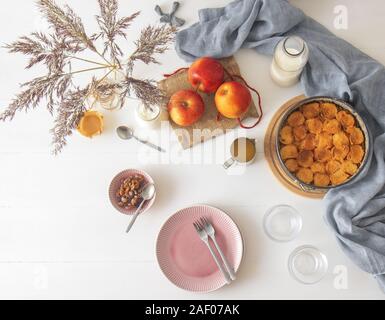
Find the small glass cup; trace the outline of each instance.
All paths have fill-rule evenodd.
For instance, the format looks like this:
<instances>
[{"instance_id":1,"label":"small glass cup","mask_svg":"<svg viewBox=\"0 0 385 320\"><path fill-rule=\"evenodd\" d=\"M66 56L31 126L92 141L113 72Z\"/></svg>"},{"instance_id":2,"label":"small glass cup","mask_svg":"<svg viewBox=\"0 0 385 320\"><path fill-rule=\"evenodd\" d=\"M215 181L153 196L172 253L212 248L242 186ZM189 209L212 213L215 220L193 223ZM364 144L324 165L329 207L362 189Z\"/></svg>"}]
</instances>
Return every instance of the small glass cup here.
<instances>
[{"instance_id":1,"label":"small glass cup","mask_svg":"<svg viewBox=\"0 0 385 320\"><path fill-rule=\"evenodd\" d=\"M231 153L231 158L224 163L223 167L227 170L235 164L246 165L253 163L256 157L256 140L249 138L242 137L238 138L232 143L230 151Z\"/></svg>"},{"instance_id":2,"label":"small glass cup","mask_svg":"<svg viewBox=\"0 0 385 320\"><path fill-rule=\"evenodd\" d=\"M116 110L121 107L121 101L120 96L121 90L112 86L117 84L119 80L117 80L111 76L102 80L98 85L105 86L105 88L93 91L91 95L87 99L92 108L96 108L103 109L110 111Z\"/></svg>"},{"instance_id":3,"label":"small glass cup","mask_svg":"<svg viewBox=\"0 0 385 320\"><path fill-rule=\"evenodd\" d=\"M328 261L326 256L318 249L312 246L307 245L296 248L290 256L288 261L288 265L289 271L292 277L299 282L305 284L314 284L320 281L324 278L327 273L328 267Z\"/></svg>"},{"instance_id":4,"label":"small glass cup","mask_svg":"<svg viewBox=\"0 0 385 320\"><path fill-rule=\"evenodd\" d=\"M162 109L158 106L151 106L151 108L150 108L146 106L141 102L139 102L136 108L135 112L137 123L138 123L140 127L150 129L155 129L160 125L161 119Z\"/></svg>"},{"instance_id":5,"label":"small glass cup","mask_svg":"<svg viewBox=\"0 0 385 320\"><path fill-rule=\"evenodd\" d=\"M286 205L279 205L269 209L265 214L263 224L265 232L269 238L275 241L280 242L287 242L295 239L299 234L302 229L302 218L300 214L293 207Z\"/></svg>"}]
</instances>

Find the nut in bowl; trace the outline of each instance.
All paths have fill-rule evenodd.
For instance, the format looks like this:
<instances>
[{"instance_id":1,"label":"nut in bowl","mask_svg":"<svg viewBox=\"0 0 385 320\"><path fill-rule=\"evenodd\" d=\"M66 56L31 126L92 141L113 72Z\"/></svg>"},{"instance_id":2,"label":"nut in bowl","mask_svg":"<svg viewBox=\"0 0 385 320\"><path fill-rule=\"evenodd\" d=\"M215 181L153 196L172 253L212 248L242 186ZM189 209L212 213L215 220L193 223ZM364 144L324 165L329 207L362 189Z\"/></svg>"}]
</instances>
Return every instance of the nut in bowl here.
<instances>
[{"instance_id":1,"label":"nut in bowl","mask_svg":"<svg viewBox=\"0 0 385 320\"><path fill-rule=\"evenodd\" d=\"M153 179L145 172L140 170L128 169L115 176L110 185L109 190L109 197L111 202L115 209L124 214L129 215L133 215L141 203L142 199L140 194L144 187L149 184L154 184ZM142 214L152 207L155 201L155 195L152 199L146 202L140 212Z\"/></svg>"},{"instance_id":2,"label":"nut in bowl","mask_svg":"<svg viewBox=\"0 0 385 320\"><path fill-rule=\"evenodd\" d=\"M278 157L281 167L289 177L305 191L316 190L324 191L348 183L361 172L367 162L369 154L369 135L365 124L362 119L347 102L328 97L314 97L303 100L289 108L283 116L279 124L276 144Z\"/></svg>"}]
</instances>

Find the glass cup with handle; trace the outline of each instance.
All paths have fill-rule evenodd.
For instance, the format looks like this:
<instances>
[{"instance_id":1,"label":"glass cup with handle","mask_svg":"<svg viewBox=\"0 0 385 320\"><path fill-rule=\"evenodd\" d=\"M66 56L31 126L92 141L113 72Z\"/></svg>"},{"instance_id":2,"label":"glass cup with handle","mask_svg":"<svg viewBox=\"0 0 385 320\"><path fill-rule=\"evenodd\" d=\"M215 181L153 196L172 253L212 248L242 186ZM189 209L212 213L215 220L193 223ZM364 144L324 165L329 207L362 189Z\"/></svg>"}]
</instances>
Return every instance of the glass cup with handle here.
<instances>
[{"instance_id":1,"label":"glass cup with handle","mask_svg":"<svg viewBox=\"0 0 385 320\"><path fill-rule=\"evenodd\" d=\"M235 164L246 165L253 163L256 157L256 140L249 138L242 137L236 139L232 144L230 150L231 154L231 158L225 162L223 166L227 170Z\"/></svg>"}]
</instances>

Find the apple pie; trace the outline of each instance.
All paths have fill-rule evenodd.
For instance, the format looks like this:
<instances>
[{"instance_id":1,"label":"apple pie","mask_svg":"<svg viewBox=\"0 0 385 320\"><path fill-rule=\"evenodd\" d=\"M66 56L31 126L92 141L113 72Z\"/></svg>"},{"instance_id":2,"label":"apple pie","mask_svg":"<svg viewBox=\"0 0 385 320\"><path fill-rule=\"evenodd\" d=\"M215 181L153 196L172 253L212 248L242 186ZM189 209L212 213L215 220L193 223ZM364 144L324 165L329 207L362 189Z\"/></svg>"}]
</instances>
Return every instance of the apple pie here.
<instances>
[{"instance_id":1,"label":"apple pie","mask_svg":"<svg viewBox=\"0 0 385 320\"><path fill-rule=\"evenodd\" d=\"M336 186L344 183L356 174L365 156L365 135L353 115L348 111L333 103L320 101L306 104L289 115L284 125L279 133L280 147L280 155L285 164L286 168L301 181L307 184L312 184L318 187Z\"/></svg>"}]
</instances>

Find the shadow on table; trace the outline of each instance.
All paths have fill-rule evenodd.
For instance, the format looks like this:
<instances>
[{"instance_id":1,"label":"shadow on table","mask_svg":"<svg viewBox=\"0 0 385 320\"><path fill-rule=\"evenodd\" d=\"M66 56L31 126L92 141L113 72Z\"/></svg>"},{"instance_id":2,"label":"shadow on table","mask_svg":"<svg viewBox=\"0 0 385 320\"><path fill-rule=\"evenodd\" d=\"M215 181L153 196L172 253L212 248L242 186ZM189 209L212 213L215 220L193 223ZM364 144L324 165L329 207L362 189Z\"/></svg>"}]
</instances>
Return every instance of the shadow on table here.
<instances>
[{"instance_id":1,"label":"shadow on table","mask_svg":"<svg viewBox=\"0 0 385 320\"><path fill-rule=\"evenodd\" d=\"M172 180L172 176L169 175L161 170L154 168L148 167L143 169L152 177L155 182L156 190L156 200L153 207L153 212L160 212L169 205L170 198L170 194L173 194L176 182Z\"/></svg>"}]
</instances>

